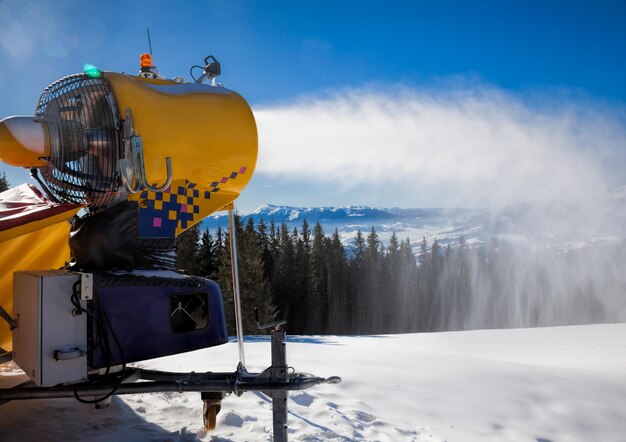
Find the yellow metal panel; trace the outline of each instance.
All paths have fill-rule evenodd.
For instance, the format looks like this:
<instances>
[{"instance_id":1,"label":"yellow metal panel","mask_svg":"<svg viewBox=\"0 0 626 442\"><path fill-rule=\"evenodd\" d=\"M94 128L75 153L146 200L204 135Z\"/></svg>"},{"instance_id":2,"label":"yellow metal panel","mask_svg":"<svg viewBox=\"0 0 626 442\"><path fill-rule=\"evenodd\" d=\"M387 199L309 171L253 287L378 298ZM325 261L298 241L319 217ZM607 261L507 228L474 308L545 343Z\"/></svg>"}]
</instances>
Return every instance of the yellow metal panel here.
<instances>
[{"instance_id":1,"label":"yellow metal panel","mask_svg":"<svg viewBox=\"0 0 626 442\"><path fill-rule=\"evenodd\" d=\"M22 236L32 232L46 227L50 225L65 221L75 215L79 208L75 208L44 219L34 221L6 230L0 231L0 243L16 237ZM1 243L0 247L2 247Z\"/></svg>"},{"instance_id":2,"label":"yellow metal panel","mask_svg":"<svg viewBox=\"0 0 626 442\"><path fill-rule=\"evenodd\" d=\"M170 218L169 210L179 210L176 235L237 198L252 177L257 159L257 134L256 125L251 109L241 96L225 88L206 85L182 84L164 80L155 81L133 76L114 73L103 73L111 86L117 102L121 118L125 118L125 109L131 109L136 134L142 138L146 167L146 176L150 182L159 185L166 180L165 157L172 157L173 179L169 190L160 196L163 202L156 205L157 197L153 192L142 192L129 196L131 200L139 201L140 207L154 215L154 227Z\"/></svg>"},{"instance_id":3,"label":"yellow metal panel","mask_svg":"<svg viewBox=\"0 0 626 442\"><path fill-rule=\"evenodd\" d=\"M63 221L20 236L9 239L0 243L0 287L0 305L10 313L12 313L13 273L22 270L53 269L62 267L70 257L68 239L70 224ZM5 321L0 321L0 347L8 351L12 350L11 332Z\"/></svg>"}]
</instances>

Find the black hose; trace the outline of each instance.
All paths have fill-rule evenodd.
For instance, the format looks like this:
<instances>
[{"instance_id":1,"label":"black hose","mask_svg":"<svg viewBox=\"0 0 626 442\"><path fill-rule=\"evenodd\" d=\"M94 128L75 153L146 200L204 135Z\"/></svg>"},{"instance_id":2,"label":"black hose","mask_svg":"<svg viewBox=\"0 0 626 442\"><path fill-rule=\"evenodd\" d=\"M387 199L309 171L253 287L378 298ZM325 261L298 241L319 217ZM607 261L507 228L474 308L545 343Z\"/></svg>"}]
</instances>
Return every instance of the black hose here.
<instances>
[{"instance_id":1,"label":"black hose","mask_svg":"<svg viewBox=\"0 0 626 442\"><path fill-rule=\"evenodd\" d=\"M94 320L97 328L99 342L94 348L101 344L107 362L107 366L103 377L107 377L110 372L112 360L112 354L107 332L110 332L117 347L120 358L122 362L122 370L120 375L115 384L111 386L111 391L99 398L91 400L81 398L78 394L78 387L74 386L73 393L75 399L84 404L97 404L111 397L118 389L122 383L125 377L126 369L121 345L114 331L111 327L102 305L98 305L96 310L100 313L100 318L80 305L80 293L79 288L80 284L80 280L73 284L73 291L71 297L71 301L75 308L78 314L85 313ZM91 384L97 388L103 388L105 385L99 385L96 381Z\"/></svg>"}]
</instances>

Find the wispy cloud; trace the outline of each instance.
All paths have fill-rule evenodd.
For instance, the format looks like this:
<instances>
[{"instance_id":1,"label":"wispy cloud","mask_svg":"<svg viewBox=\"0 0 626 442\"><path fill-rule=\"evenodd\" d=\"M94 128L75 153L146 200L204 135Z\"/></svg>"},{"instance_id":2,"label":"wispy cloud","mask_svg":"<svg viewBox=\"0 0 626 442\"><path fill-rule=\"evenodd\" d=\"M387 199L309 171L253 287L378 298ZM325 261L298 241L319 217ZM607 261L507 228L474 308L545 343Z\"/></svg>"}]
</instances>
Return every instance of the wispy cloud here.
<instances>
[{"instance_id":1,"label":"wispy cloud","mask_svg":"<svg viewBox=\"0 0 626 442\"><path fill-rule=\"evenodd\" d=\"M58 58L66 56L79 45L75 30L84 24L72 23L66 16L72 8L71 4L64 2L39 2L28 0L5 0L0 2L0 49L4 49L11 57L12 62L33 62L33 57L42 53L48 56Z\"/></svg>"},{"instance_id":2,"label":"wispy cloud","mask_svg":"<svg viewBox=\"0 0 626 442\"><path fill-rule=\"evenodd\" d=\"M557 200L592 197L603 194L621 178L614 173L616 162L626 165L626 129L623 109L611 109L567 101L540 105L526 103L520 98L493 87L467 85L449 90L437 89L423 90L399 87L390 89L363 88L331 93L322 98L302 99L295 103L255 109L260 139L259 173L286 179L308 179L312 182L335 183L340 188L357 192L385 188L391 192L402 193L407 205L416 204L474 206L494 206L525 200Z\"/></svg>"}]
</instances>

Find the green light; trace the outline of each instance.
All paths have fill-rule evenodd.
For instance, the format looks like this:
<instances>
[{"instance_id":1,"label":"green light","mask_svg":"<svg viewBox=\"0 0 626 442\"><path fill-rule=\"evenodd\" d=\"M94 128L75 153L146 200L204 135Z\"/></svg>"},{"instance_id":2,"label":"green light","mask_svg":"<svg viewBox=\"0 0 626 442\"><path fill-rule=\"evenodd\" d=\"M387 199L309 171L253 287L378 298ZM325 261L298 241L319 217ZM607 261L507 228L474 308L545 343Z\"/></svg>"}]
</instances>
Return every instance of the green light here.
<instances>
[{"instance_id":1,"label":"green light","mask_svg":"<svg viewBox=\"0 0 626 442\"><path fill-rule=\"evenodd\" d=\"M97 78L101 77L102 73L101 72L98 68L93 65L89 64L84 64L83 68L85 74L92 78Z\"/></svg>"}]
</instances>

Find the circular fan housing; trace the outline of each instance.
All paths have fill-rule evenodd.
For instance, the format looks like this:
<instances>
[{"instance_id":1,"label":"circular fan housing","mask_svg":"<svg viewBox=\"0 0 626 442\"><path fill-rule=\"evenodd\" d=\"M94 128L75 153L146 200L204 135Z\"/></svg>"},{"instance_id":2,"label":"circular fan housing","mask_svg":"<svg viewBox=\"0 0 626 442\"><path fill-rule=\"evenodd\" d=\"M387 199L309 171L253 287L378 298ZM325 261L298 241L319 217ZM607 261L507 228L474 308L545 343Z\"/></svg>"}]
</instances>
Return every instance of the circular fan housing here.
<instances>
[{"instance_id":1,"label":"circular fan housing","mask_svg":"<svg viewBox=\"0 0 626 442\"><path fill-rule=\"evenodd\" d=\"M119 115L115 98L107 81L103 78L93 78L83 74L76 74L58 80L45 89L39 101L35 114L41 121L47 132L50 156L46 167L41 170L42 175L51 192L61 201L88 205L93 208L107 207L120 200L118 163L120 155Z\"/></svg>"}]
</instances>

